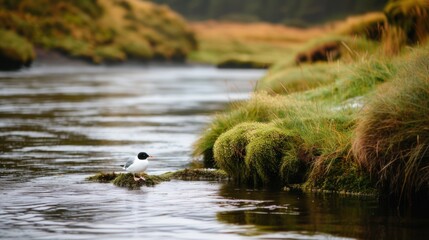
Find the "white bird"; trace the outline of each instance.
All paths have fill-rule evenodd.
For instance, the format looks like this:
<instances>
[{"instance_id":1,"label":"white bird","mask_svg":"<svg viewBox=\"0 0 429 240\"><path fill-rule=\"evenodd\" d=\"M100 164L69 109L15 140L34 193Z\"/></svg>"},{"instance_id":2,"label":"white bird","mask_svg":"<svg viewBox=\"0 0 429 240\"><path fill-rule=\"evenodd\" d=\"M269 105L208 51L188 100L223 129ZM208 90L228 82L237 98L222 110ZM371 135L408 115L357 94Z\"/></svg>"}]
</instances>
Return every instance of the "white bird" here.
<instances>
[{"instance_id":1,"label":"white bird","mask_svg":"<svg viewBox=\"0 0 429 240\"><path fill-rule=\"evenodd\" d=\"M152 156L150 156L145 152L140 152L135 158L130 160L125 163L125 165L121 165L125 171L132 173L135 181L139 181L141 179L145 181L145 178L141 176L137 177L135 175L136 173L140 173L146 171L147 168L149 163L148 158L152 158Z\"/></svg>"}]
</instances>

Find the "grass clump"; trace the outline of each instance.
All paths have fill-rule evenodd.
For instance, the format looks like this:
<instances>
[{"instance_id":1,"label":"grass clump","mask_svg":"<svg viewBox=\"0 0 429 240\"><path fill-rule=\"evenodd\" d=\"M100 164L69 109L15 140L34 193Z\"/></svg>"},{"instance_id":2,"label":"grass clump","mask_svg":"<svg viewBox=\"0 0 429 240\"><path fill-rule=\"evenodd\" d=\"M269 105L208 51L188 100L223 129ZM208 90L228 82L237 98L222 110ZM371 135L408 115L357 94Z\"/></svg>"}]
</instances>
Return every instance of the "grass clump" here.
<instances>
[{"instance_id":1,"label":"grass clump","mask_svg":"<svg viewBox=\"0 0 429 240\"><path fill-rule=\"evenodd\" d=\"M279 183L283 182L281 178L279 178L280 169L282 164L282 156L296 144L294 136L284 130L282 130L273 126L262 126L252 132L251 140L244 150L246 150L245 163L246 163L247 175L250 178L254 185L259 185L261 184L266 185ZM286 179L290 181L290 178Z\"/></svg>"},{"instance_id":2,"label":"grass clump","mask_svg":"<svg viewBox=\"0 0 429 240\"><path fill-rule=\"evenodd\" d=\"M267 124L254 122L245 122L238 125L219 136L216 141L213 149L216 165L225 171L229 175L233 177L236 182L241 183L251 184L255 186L262 185L267 185L279 183L283 180L278 177L281 164L281 159L284 153L290 149L289 145L292 145L295 141L294 137L287 132L273 126Z\"/></svg>"},{"instance_id":3,"label":"grass clump","mask_svg":"<svg viewBox=\"0 0 429 240\"><path fill-rule=\"evenodd\" d=\"M303 91L319 87L334 82L340 74L341 68L334 64L326 63L317 63L319 64L303 65L300 67L289 67L281 71L273 71L268 73L263 79L259 80L257 87L257 91L266 91L270 93L282 94L286 94Z\"/></svg>"},{"instance_id":4,"label":"grass clump","mask_svg":"<svg viewBox=\"0 0 429 240\"><path fill-rule=\"evenodd\" d=\"M429 33L429 2L425 0L390 0L386 6L384 11L388 19L390 25L397 26L403 29L406 36L409 44L422 43L426 40Z\"/></svg>"},{"instance_id":5,"label":"grass clump","mask_svg":"<svg viewBox=\"0 0 429 240\"><path fill-rule=\"evenodd\" d=\"M289 58L284 61L279 62L271 67L266 76L259 81L256 90L279 94L288 94L296 92L300 92L331 84L340 80L350 72L350 67L353 68L355 64L363 59L367 60L366 53L376 51L377 43L361 38L357 38L353 39L349 37L339 36L330 36L306 44L295 53L295 58ZM337 60L335 61L334 55L337 55Z\"/></svg>"},{"instance_id":6,"label":"grass clump","mask_svg":"<svg viewBox=\"0 0 429 240\"><path fill-rule=\"evenodd\" d=\"M366 105L355 131L355 138L353 142L353 151L359 163L373 175L378 181L379 185L383 192L395 195L410 200L414 194L423 192L428 194L429 178L429 131L429 83L428 79L429 73L429 56L426 48L399 67L400 71L393 81L380 88L376 96Z\"/></svg>"},{"instance_id":7,"label":"grass clump","mask_svg":"<svg viewBox=\"0 0 429 240\"><path fill-rule=\"evenodd\" d=\"M373 13L368 13L360 16L350 17L346 19L346 20L339 24L338 29L337 28L338 33L343 34L354 36L363 36L371 40L380 41L387 24L387 19L384 13L380 12L371 12Z\"/></svg>"},{"instance_id":8,"label":"grass clump","mask_svg":"<svg viewBox=\"0 0 429 240\"><path fill-rule=\"evenodd\" d=\"M194 147L193 155L198 156L203 155L205 165L210 167L215 166L213 155L213 147L217 139L221 134L226 132L237 125L244 122L261 122L259 123L269 122L278 119L279 115L291 115L302 105L300 101L291 101L291 102L279 100L277 98L281 99L283 96L274 97L270 96L265 92L256 93L248 102L241 103L237 103L232 107L231 112L218 115L209 126L206 131L204 131L201 137L195 142Z\"/></svg>"},{"instance_id":9,"label":"grass clump","mask_svg":"<svg viewBox=\"0 0 429 240\"><path fill-rule=\"evenodd\" d=\"M394 55L398 54L405 45L423 44L426 41L429 34L429 2L426 0L390 0L384 9L388 22L388 26L382 40L383 40L383 47L386 54Z\"/></svg>"},{"instance_id":10,"label":"grass clump","mask_svg":"<svg viewBox=\"0 0 429 240\"><path fill-rule=\"evenodd\" d=\"M213 149L214 157L216 166L222 169L229 175L234 176L234 179L238 182L246 182L248 179L248 172L246 169L245 156L246 158L246 146L249 144L251 132L264 125L261 123L250 122L248 123L243 123L236 126L232 129L226 132L219 136L214 144Z\"/></svg>"}]
</instances>

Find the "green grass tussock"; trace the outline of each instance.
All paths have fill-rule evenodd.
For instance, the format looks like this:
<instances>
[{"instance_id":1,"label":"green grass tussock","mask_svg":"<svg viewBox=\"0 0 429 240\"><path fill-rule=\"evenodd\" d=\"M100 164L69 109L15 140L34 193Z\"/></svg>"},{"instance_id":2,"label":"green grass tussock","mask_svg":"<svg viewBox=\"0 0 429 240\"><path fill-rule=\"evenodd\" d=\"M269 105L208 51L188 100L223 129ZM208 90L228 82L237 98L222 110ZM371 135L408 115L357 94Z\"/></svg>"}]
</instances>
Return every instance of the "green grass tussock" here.
<instances>
[{"instance_id":1,"label":"green grass tussock","mask_svg":"<svg viewBox=\"0 0 429 240\"><path fill-rule=\"evenodd\" d=\"M353 151L359 163L375 177L383 191L410 200L412 195L421 192L428 192L429 180L429 105L429 57L426 47L413 56L405 58L403 64L398 66L399 72L393 81L380 88L376 96L366 105L355 131L355 138L353 142Z\"/></svg>"},{"instance_id":2,"label":"green grass tussock","mask_svg":"<svg viewBox=\"0 0 429 240\"><path fill-rule=\"evenodd\" d=\"M259 91L266 91L270 93L283 94L287 94L295 92L299 92L319 87L331 83L337 79L340 73L341 68L340 68L334 64L326 63L318 63L316 64L308 64L297 67L290 67L280 71L274 71L269 73L262 79L258 82L257 89Z\"/></svg>"},{"instance_id":3,"label":"green grass tussock","mask_svg":"<svg viewBox=\"0 0 429 240\"><path fill-rule=\"evenodd\" d=\"M266 76L259 81L256 90L279 94L289 94L295 92L300 92L330 84L339 80L349 72L349 67L360 61L367 61L367 56L368 52L374 52L377 48L377 43L363 38L352 38L345 36L332 36L319 39L308 43L295 53L296 57L287 59L277 63L271 67ZM339 59L335 60L332 55L338 55Z\"/></svg>"},{"instance_id":4,"label":"green grass tussock","mask_svg":"<svg viewBox=\"0 0 429 240\"><path fill-rule=\"evenodd\" d=\"M202 155L204 156L204 162L206 166L210 167L214 166L213 151L213 147L217 138L222 134L238 124L246 121L265 122L274 118L276 111L280 106L271 100L267 95L259 94L252 98L251 102L236 105L235 107L236 111L232 111L231 114L224 114L218 115L194 145L193 155L197 156Z\"/></svg>"},{"instance_id":5,"label":"green grass tussock","mask_svg":"<svg viewBox=\"0 0 429 240\"><path fill-rule=\"evenodd\" d=\"M256 186L277 184L283 182L279 172L282 164L282 157L295 143L296 139L289 132L268 124L253 122L244 122L227 131L219 136L216 141L213 149L215 162L218 167L224 170L228 175L233 176L234 182L249 184Z\"/></svg>"},{"instance_id":6,"label":"green grass tussock","mask_svg":"<svg viewBox=\"0 0 429 240\"><path fill-rule=\"evenodd\" d=\"M277 177L280 175L280 167L282 164L282 157L284 153L290 150L295 143L295 138L288 132L272 126L261 126L261 127L253 131L252 132L251 140L246 147L246 154L245 158L246 168L248 172L247 176L252 179L253 185L259 185L261 184L266 185L279 183L283 182L281 178Z\"/></svg>"},{"instance_id":7,"label":"green grass tussock","mask_svg":"<svg viewBox=\"0 0 429 240\"><path fill-rule=\"evenodd\" d=\"M401 64L402 58L392 58L388 59L373 57L368 57L347 65L340 65L335 79L330 81L331 83L321 87L309 90L302 94L296 94L295 98L316 101L320 101L329 105L333 105L338 108L346 108L350 107L355 108L361 106L370 95L373 94L377 86L392 79L395 75L397 66Z\"/></svg>"},{"instance_id":8,"label":"green grass tussock","mask_svg":"<svg viewBox=\"0 0 429 240\"><path fill-rule=\"evenodd\" d=\"M426 0L390 0L386 6L384 10L390 25L397 26L403 29L407 37L408 44L422 43L426 40L429 33L429 2Z\"/></svg>"},{"instance_id":9,"label":"green grass tussock","mask_svg":"<svg viewBox=\"0 0 429 240\"><path fill-rule=\"evenodd\" d=\"M234 179L238 182L246 182L248 179L248 172L246 168L245 158L246 156L246 147L250 141L250 137L251 132L257 129L263 125L262 123L250 122L240 124L229 130L219 136L214 144L213 149L214 157L216 165L217 166L225 171L229 175L234 176Z\"/></svg>"},{"instance_id":10,"label":"green grass tussock","mask_svg":"<svg viewBox=\"0 0 429 240\"><path fill-rule=\"evenodd\" d=\"M390 0L384 10L386 16L388 21L388 25L382 39L383 43L384 53L387 54L394 55L399 54L402 48L407 45L423 44L426 41L429 34L429 2L426 0Z\"/></svg>"}]
</instances>

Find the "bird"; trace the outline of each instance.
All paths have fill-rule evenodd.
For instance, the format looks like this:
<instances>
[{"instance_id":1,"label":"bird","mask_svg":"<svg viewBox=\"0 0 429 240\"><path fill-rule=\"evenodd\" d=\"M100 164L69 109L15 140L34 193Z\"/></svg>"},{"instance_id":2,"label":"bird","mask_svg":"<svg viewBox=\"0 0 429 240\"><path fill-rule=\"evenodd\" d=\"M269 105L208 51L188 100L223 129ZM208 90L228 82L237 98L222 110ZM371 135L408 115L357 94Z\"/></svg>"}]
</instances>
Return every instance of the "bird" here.
<instances>
[{"instance_id":1,"label":"bird","mask_svg":"<svg viewBox=\"0 0 429 240\"><path fill-rule=\"evenodd\" d=\"M153 156L149 156L146 152L140 152L138 155L128 161L123 165L119 165L125 170L128 172L132 173L135 181L143 180L143 181L147 180L145 178L141 176L137 177L135 175L136 173L140 173L146 171L148 164L149 163L148 158L153 158Z\"/></svg>"}]
</instances>

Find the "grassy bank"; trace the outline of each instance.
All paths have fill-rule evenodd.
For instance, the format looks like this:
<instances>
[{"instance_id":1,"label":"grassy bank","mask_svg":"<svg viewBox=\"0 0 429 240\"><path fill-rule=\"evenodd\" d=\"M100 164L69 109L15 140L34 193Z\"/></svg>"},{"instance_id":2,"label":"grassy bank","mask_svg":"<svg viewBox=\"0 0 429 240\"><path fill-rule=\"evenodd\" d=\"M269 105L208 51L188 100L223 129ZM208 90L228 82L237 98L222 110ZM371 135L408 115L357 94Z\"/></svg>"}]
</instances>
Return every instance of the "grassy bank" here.
<instances>
[{"instance_id":1,"label":"grassy bank","mask_svg":"<svg viewBox=\"0 0 429 240\"><path fill-rule=\"evenodd\" d=\"M258 23L219 22L215 21L197 22L190 23L191 28L195 32L199 47L198 51L195 51L190 54L190 60L198 62L203 62L217 65L221 67L262 68L267 68L279 62L295 62L294 57L298 51L307 51L323 42L327 43L334 42L338 43L344 41L351 45L347 47L354 48L356 44L358 49L362 49L366 47L373 47L369 41L374 40L379 40L381 37L381 29L386 20L385 14L378 12L357 16L352 16L342 21L334 22L320 26L304 29L272 24ZM368 41L364 42L360 39L353 41L355 35L363 35L367 36ZM347 55L353 55L345 51L341 51ZM344 49L347 46L339 46ZM349 39L345 39L347 35Z\"/></svg>"},{"instance_id":2,"label":"grassy bank","mask_svg":"<svg viewBox=\"0 0 429 240\"><path fill-rule=\"evenodd\" d=\"M87 60L95 63L124 61L128 59L145 60L157 59L178 60L183 60L196 46L194 35L183 19L165 6L159 6L149 2L134 0L84 0L75 1L65 0L61 1L47 0L40 1L22 0L11 1L7 0L0 0L0 30L11 32L27 43L19 45L20 51L16 51L16 43L11 40L3 41L0 56L9 57L11 51L15 51L11 59L21 59L22 64L26 64L29 60L25 56L32 52L31 48L37 47L61 52L68 56ZM29 49L24 53L23 48Z\"/></svg>"},{"instance_id":3,"label":"grassy bank","mask_svg":"<svg viewBox=\"0 0 429 240\"><path fill-rule=\"evenodd\" d=\"M233 62L238 67L241 63L254 64L259 67L268 67L293 52L293 48L308 40L322 35L326 28L301 29L288 27L281 25L277 25L262 23L251 23L247 24L241 23L208 21L204 22L191 23L191 27L195 33L199 46L198 51L192 52L190 56L190 60L198 62L203 62L213 64L226 65Z\"/></svg>"},{"instance_id":4,"label":"grassy bank","mask_svg":"<svg viewBox=\"0 0 429 240\"><path fill-rule=\"evenodd\" d=\"M429 45L424 43L429 30L423 23L428 23L429 5L412 4L414 10L409 10L419 30L413 31L408 22L397 17L393 23L390 14L405 13L398 5L408 3L408 1L391 1L398 11L391 11L388 4L385 17L370 17L374 20L361 22L365 28L357 27L355 20L344 24L339 32L302 44L287 57L273 65L266 76L258 82L256 91L249 101L234 104L228 111L217 116L195 144L195 156L203 155L206 164L216 166L226 171L237 182L255 186L299 186L305 189L320 189L324 190L389 195L395 196L395 200L405 200L411 202L422 196L426 199L429 195L426 169L429 161L428 151L429 145L428 108ZM392 28L407 32L406 48L393 44L398 36L387 34ZM368 30L374 30L375 25L383 30L378 34L368 34ZM419 35L419 41L407 38Z\"/></svg>"}]
</instances>

